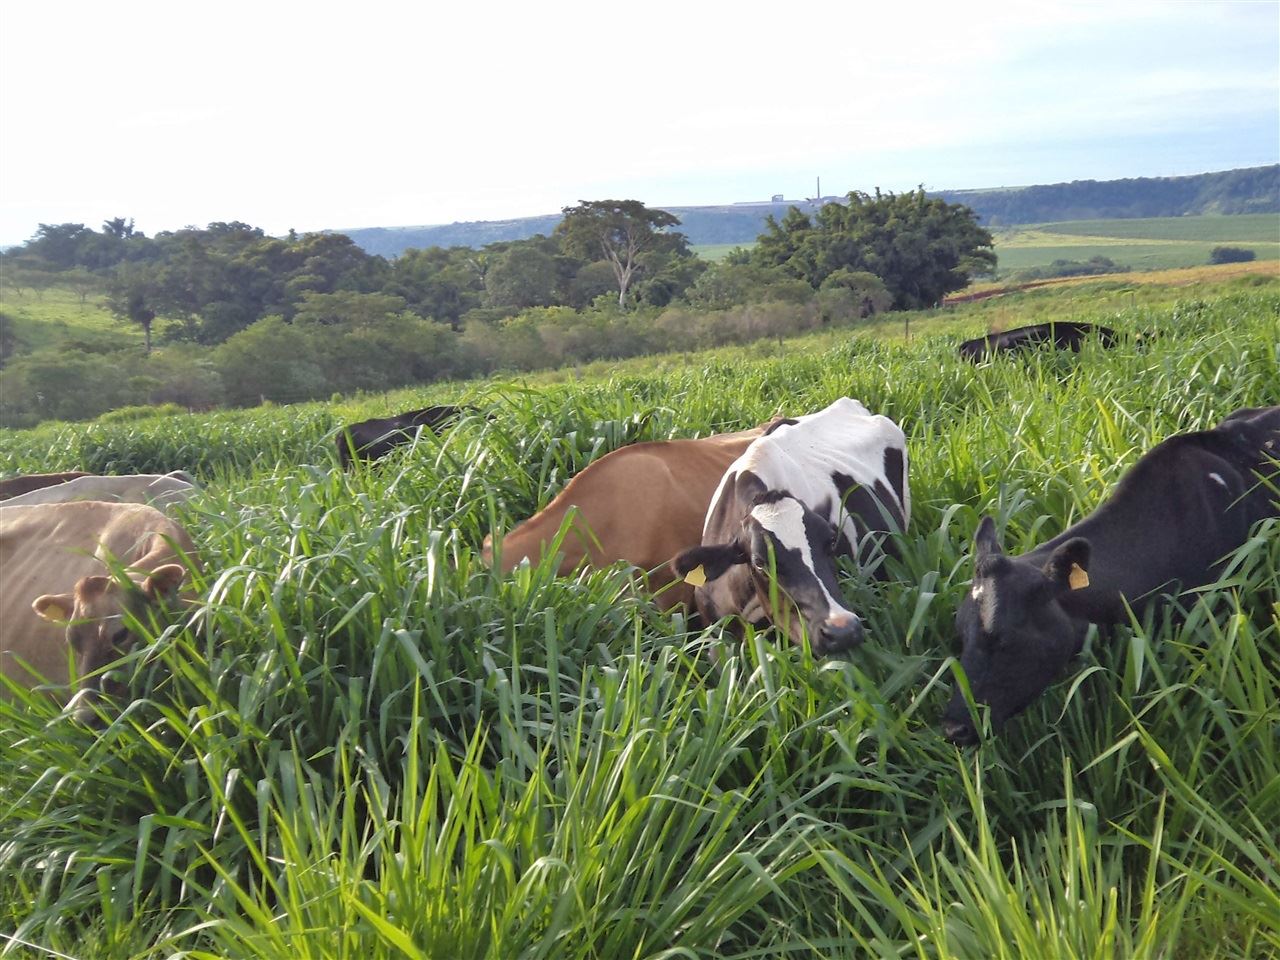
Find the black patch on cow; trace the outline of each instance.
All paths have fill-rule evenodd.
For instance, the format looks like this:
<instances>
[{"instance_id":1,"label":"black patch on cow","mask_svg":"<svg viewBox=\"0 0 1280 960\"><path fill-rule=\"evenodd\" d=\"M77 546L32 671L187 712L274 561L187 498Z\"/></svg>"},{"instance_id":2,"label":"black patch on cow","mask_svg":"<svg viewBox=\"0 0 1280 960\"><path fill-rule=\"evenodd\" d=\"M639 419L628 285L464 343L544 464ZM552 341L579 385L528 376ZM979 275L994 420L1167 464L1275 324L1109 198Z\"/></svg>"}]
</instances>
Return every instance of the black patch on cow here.
<instances>
[{"instance_id":1,"label":"black patch on cow","mask_svg":"<svg viewBox=\"0 0 1280 960\"><path fill-rule=\"evenodd\" d=\"M869 488L846 474L834 472L831 479L838 489L846 513L853 518L859 541L856 552L853 545L844 544L842 532L840 551L856 558L860 569L873 570L876 579L886 579L888 575L883 562L883 555L898 556L897 546L889 534L903 530L904 520L901 500L879 480ZM899 472L901 460L899 455Z\"/></svg>"},{"instance_id":2,"label":"black patch on cow","mask_svg":"<svg viewBox=\"0 0 1280 960\"><path fill-rule=\"evenodd\" d=\"M788 425L794 425L798 423L798 419L782 417L769 424L762 436L768 436L781 426Z\"/></svg>"},{"instance_id":3,"label":"black patch on cow","mask_svg":"<svg viewBox=\"0 0 1280 960\"><path fill-rule=\"evenodd\" d=\"M897 503L901 505L905 502L904 494L905 484L904 451L894 446L885 447L883 467L884 475L888 480Z\"/></svg>"}]
</instances>

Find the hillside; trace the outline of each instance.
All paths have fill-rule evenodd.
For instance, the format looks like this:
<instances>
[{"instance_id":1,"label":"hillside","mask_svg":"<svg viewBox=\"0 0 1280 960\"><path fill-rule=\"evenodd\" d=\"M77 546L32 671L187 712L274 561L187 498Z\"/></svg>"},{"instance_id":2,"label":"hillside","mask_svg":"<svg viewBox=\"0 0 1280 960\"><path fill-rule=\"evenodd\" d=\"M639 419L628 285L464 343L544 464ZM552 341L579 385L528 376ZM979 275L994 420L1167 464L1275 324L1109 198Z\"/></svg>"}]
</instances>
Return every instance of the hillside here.
<instances>
[{"instance_id":1,"label":"hillside","mask_svg":"<svg viewBox=\"0 0 1280 960\"><path fill-rule=\"evenodd\" d=\"M935 195L972 207L987 226L1079 220L1214 215L1280 213L1280 164L1181 177L1136 178L1107 181L1085 181L1011 188L930 191ZM410 248L468 246L477 248L493 242L523 239L552 231L560 218L559 213L511 220L464 222L445 225L340 229L369 253L393 257ZM793 205L806 209L815 206L810 200L707 206L675 206L664 208L681 219L681 228L693 245L754 243L769 215L780 217ZM837 196L824 196L823 203L841 199Z\"/></svg>"}]
</instances>

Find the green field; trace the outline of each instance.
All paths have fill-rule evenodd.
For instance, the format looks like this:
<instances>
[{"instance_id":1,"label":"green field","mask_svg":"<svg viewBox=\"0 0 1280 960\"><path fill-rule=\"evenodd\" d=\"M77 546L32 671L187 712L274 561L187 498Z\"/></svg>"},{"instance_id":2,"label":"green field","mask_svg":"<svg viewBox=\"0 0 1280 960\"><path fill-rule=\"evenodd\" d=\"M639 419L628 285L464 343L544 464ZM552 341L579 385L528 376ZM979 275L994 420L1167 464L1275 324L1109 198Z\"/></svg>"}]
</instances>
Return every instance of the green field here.
<instances>
[{"instance_id":1,"label":"green field","mask_svg":"<svg viewBox=\"0 0 1280 960\"><path fill-rule=\"evenodd\" d=\"M755 242L743 244L707 244L691 245L691 250L700 257L711 262L717 262L725 258L731 251L740 247L751 248Z\"/></svg>"},{"instance_id":2,"label":"green field","mask_svg":"<svg viewBox=\"0 0 1280 960\"><path fill-rule=\"evenodd\" d=\"M1091 640L1072 672L1003 732L970 751L947 745L936 726L952 687L953 613L971 574L970 539L982 513L996 516L1010 550L1026 550L1092 510L1143 452L1171 433L1210 426L1235 408L1280 400L1280 284L1260 278L1177 290L1099 284L1040 290L938 312L868 326L777 343L322 404L0 431L0 474L79 467L114 472L191 469L206 487L180 514L203 555L195 604L122 668L135 697L101 734L73 724L46 700L0 704L0 955L155 958L864 958L1259 958L1280 954L1280 519L1263 524L1183 620L1152 619ZM628 442L719 431L818 408L844 394L897 419L908 435L913 516L888 582L865 582L847 568L841 586L868 626L869 642L846 657L820 660L766 630L735 641L718 625L701 632L632 593L622 569L557 578L547 564L497 576L478 562L481 539L531 514L589 462ZM352 417L458 398L490 410L369 470L337 470L331 434ZM955 356L960 335L1069 314L1153 339L973 367Z\"/></svg>"},{"instance_id":3,"label":"green field","mask_svg":"<svg viewBox=\"0 0 1280 960\"><path fill-rule=\"evenodd\" d=\"M1011 227L993 231L1001 274L1047 265L1058 259L1082 261L1101 255L1134 270L1160 270L1209 264L1211 250L1218 245L1237 246L1253 250L1259 260L1280 260L1280 215L1240 215L1118 220L1077 221Z\"/></svg>"},{"instance_id":4,"label":"green field","mask_svg":"<svg viewBox=\"0 0 1280 960\"><path fill-rule=\"evenodd\" d=\"M38 292L27 289L20 292L7 288L0 292L0 311L12 319L14 332L23 352L68 341L91 347L111 347L134 343L141 347L144 338L139 327L116 319L105 307L101 295L90 295L83 304L77 295L64 287L52 287Z\"/></svg>"},{"instance_id":5,"label":"green field","mask_svg":"<svg viewBox=\"0 0 1280 960\"><path fill-rule=\"evenodd\" d=\"M1039 229L1052 233L1083 235L1098 237L1115 237L1135 240L1142 239L1184 242L1208 242L1234 244L1267 243L1280 243L1280 214L1247 214L1228 216L1202 216L1074 221L1040 225Z\"/></svg>"}]
</instances>

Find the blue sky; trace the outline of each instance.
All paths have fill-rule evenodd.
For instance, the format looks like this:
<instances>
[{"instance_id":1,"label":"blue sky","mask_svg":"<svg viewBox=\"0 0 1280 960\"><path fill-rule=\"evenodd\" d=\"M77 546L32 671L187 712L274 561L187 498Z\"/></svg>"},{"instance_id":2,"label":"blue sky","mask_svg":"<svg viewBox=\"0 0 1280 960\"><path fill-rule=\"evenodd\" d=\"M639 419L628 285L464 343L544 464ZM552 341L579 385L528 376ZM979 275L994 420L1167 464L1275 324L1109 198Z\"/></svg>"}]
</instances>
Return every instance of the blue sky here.
<instances>
[{"instance_id":1,"label":"blue sky","mask_svg":"<svg viewBox=\"0 0 1280 960\"><path fill-rule=\"evenodd\" d=\"M1193 173L1280 161L1280 0L1192 2L832 3L747 4L654 0L638 5L583 2L363 3L73 3L7 5L0 19L0 245L25 241L39 224L131 217L148 233L216 220L244 220L269 231L443 223L550 213L583 199L636 198L652 205L686 205L811 195L816 176L828 196L854 189L963 188Z\"/></svg>"}]
</instances>

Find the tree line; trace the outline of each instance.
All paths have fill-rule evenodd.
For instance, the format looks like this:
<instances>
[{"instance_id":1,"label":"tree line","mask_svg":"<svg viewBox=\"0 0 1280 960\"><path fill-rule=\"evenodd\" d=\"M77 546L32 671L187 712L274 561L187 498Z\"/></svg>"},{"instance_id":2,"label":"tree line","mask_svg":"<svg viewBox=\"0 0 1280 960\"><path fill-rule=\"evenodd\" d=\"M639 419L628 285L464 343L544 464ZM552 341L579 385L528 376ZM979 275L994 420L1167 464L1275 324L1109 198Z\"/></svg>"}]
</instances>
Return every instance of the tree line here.
<instances>
[{"instance_id":1,"label":"tree line","mask_svg":"<svg viewBox=\"0 0 1280 960\"><path fill-rule=\"evenodd\" d=\"M1 361L0 421L17 426L48 418L77 419L130 403L175 402L189 407L299 400L508 369L523 370L778 336L822 323L849 322L883 310L926 306L996 265L990 237L969 208L929 197L921 190L904 193L853 194L810 215L793 208L779 221L770 217L756 247L711 264L693 254L675 216L633 200L584 201L566 209L550 234L485 246L412 249L391 260L367 253L342 233L272 235L242 222L222 222L147 236L121 217L92 230L81 224L41 224L30 241L0 257L5 284L18 292L54 284L76 290L83 301L97 289L114 315L144 332L143 356L83 345L24 352L0 314ZM93 398L73 402L60 381Z\"/></svg>"}]
</instances>

